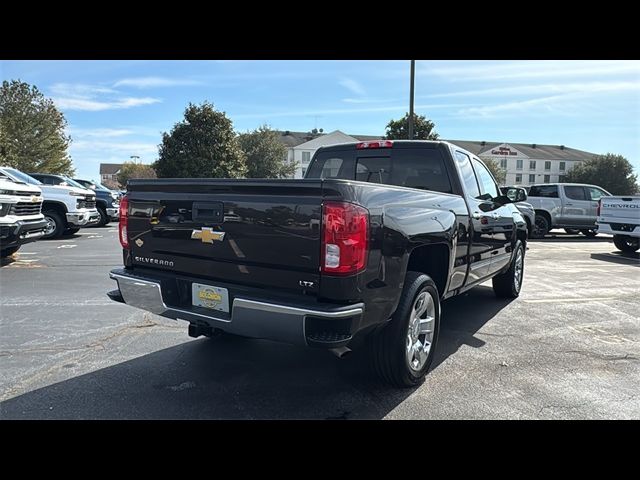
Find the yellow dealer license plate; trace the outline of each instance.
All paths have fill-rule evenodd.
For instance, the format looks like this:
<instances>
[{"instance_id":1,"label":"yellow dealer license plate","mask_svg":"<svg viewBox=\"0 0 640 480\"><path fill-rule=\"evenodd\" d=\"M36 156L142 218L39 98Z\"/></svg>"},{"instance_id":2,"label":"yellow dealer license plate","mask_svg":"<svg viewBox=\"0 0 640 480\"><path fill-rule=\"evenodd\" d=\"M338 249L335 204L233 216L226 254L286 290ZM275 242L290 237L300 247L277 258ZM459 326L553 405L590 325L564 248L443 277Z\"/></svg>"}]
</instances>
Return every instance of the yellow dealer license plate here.
<instances>
[{"instance_id":1,"label":"yellow dealer license plate","mask_svg":"<svg viewBox=\"0 0 640 480\"><path fill-rule=\"evenodd\" d=\"M192 305L229 313L229 303L228 290L224 288L208 285L196 283L192 283Z\"/></svg>"}]
</instances>

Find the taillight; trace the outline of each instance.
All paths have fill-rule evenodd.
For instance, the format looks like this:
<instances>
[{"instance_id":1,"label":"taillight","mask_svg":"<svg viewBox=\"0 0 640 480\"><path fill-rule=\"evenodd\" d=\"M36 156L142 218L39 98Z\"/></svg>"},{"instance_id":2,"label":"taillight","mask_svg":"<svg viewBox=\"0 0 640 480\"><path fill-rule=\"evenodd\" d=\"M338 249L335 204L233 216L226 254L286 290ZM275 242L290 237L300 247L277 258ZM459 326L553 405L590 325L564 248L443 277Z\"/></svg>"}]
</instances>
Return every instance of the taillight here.
<instances>
[{"instance_id":1,"label":"taillight","mask_svg":"<svg viewBox=\"0 0 640 480\"><path fill-rule=\"evenodd\" d=\"M598 202L596 210L596 216L598 217L600 216L601 208L601 199L599 199Z\"/></svg>"},{"instance_id":2,"label":"taillight","mask_svg":"<svg viewBox=\"0 0 640 480\"><path fill-rule=\"evenodd\" d=\"M385 148L389 148L393 147L393 141L389 140L384 140L382 141L377 141L361 142L356 145L356 149L370 149Z\"/></svg>"},{"instance_id":3,"label":"taillight","mask_svg":"<svg viewBox=\"0 0 640 480\"><path fill-rule=\"evenodd\" d=\"M321 271L328 274L339 275L347 275L357 273L365 268L368 248L368 237L369 215L366 209L357 205L341 202L324 202L323 207L323 231L321 261Z\"/></svg>"},{"instance_id":4,"label":"taillight","mask_svg":"<svg viewBox=\"0 0 640 480\"><path fill-rule=\"evenodd\" d=\"M119 221L119 239L121 244L124 249L129 249L128 228L128 198L125 194L122 198L120 202Z\"/></svg>"}]
</instances>

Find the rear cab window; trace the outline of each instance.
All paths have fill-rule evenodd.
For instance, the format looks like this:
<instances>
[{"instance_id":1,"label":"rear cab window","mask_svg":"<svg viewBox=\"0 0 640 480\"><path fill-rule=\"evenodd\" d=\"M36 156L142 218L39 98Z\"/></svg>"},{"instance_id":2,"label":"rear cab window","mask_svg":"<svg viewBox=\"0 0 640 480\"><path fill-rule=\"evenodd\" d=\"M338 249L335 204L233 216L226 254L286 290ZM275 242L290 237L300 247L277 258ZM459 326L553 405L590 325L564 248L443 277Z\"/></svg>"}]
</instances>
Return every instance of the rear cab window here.
<instances>
[{"instance_id":1,"label":"rear cab window","mask_svg":"<svg viewBox=\"0 0 640 480\"><path fill-rule=\"evenodd\" d=\"M320 151L314 158L304 178L318 178L325 179L330 178L354 180L365 182L376 183L449 193L453 193L452 184L448 174L442 152L436 148L392 148L386 149L331 151Z\"/></svg>"},{"instance_id":2,"label":"rear cab window","mask_svg":"<svg viewBox=\"0 0 640 480\"><path fill-rule=\"evenodd\" d=\"M532 185L529 190L528 196L534 197L557 198L559 197L558 192L558 185Z\"/></svg>"},{"instance_id":3,"label":"rear cab window","mask_svg":"<svg viewBox=\"0 0 640 480\"><path fill-rule=\"evenodd\" d=\"M567 198L575 200L587 200L584 187L580 186L564 186L564 192Z\"/></svg>"}]
</instances>

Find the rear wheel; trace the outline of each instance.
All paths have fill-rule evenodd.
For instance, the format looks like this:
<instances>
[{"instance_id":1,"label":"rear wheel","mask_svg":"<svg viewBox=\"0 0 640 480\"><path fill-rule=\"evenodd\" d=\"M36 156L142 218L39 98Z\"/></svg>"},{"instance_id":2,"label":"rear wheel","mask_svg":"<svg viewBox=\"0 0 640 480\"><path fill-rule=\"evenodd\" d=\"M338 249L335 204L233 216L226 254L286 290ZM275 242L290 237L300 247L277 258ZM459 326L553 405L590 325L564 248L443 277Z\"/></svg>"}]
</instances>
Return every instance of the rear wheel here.
<instances>
[{"instance_id":1,"label":"rear wheel","mask_svg":"<svg viewBox=\"0 0 640 480\"><path fill-rule=\"evenodd\" d=\"M521 241L517 241L511 265L507 271L492 278L492 282L495 295L501 298L516 298L519 296L524 274L524 247Z\"/></svg>"},{"instance_id":2,"label":"rear wheel","mask_svg":"<svg viewBox=\"0 0 640 480\"><path fill-rule=\"evenodd\" d=\"M421 272L407 272L402 294L398 307L391 320L369 337L369 351L374 369L379 376L386 382L397 387L412 387L422 382L432 363L438 336L440 317L440 305L438 291L432 279Z\"/></svg>"},{"instance_id":3,"label":"rear wheel","mask_svg":"<svg viewBox=\"0 0 640 480\"><path fill-rule=\"evenodd\" d=\"M542 238L548 233L550 229L550 225L549 221L545 215L539 214L535 214L535 222L532 233L532 238Z\"/></svg>"},{"instance_id":4,"label":"rear wheel","mask_svg":"<svg viewBox=\"0 0 640 480\"><path fill-rule=\"evenodd\" d=\"M580 232L584 235L589 238L593 238L597 235L597 231L593 229L581 229Z\"/></svg>"},{"instance_id":5,"label":"rear wheel","mask_svg":"<svg viewBox=\"0 0 640 480\"><path fill-rule=\"evenodd\" d=\"M633 253L637 251L640 247L640 239L627 236L623 235L614 235L613 240L615 246L621 251L625 253Z\"/></svg>"},{"instance_id":6,"label":"rear wheel","mask_svg":"<svg viewBox=\"0 0 640 480\"><path fill-rule=\"evenodd\" d=\"M43 213L44 217L47 223L45 230L45 233L42 238L49 239L54 239L60 237L63 233L66 227L66 223L61 215L56 211L48 210Z\"/></svg>"},{"instance_id":7,"label":"rear wheel","mask_svg":"<svg viewBox=\"0 0 640 480\"><path fill-rule=\"evenodd\" d=\"M10 256L17 252L20 248L20 246L13 246L15 247L10 247L3 249L0 250L0 258L5 258Z\"/></svg>"}]
</instances>

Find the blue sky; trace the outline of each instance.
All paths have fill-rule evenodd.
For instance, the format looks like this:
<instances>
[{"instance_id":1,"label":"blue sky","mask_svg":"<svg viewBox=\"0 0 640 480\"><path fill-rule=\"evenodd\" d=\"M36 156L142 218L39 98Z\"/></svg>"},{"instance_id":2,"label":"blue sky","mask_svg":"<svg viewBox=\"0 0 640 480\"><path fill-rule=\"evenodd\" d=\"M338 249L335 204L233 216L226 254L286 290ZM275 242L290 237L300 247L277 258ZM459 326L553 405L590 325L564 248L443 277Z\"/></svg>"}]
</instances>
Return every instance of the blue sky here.
<instances>
[{"instance_id":1,"label":"blue sky","mask_svg":"<svg viewBox=\"0 0 640 480\"><path fill-rule=\"evenodd\" d=\"M155 160L162 133L179 121L187 103L208 100L231 118L237 131L243 132L265 123L276 129L308 131L316 127L328 132L338 129L350 134L383 134L385 125L408 110L409 82L409 61L265 61L2 61L2 79L19 79L34 84L55 100L67 118L72 139L71 153L78 176L96 178L100 162L122 162L137 154L145 164ZM418 61L416 67L416 112L432 119L441 138L565 145L598 153L612 152L625 155L640 172L640 61Z\"/></svg>"}]
</instances>

